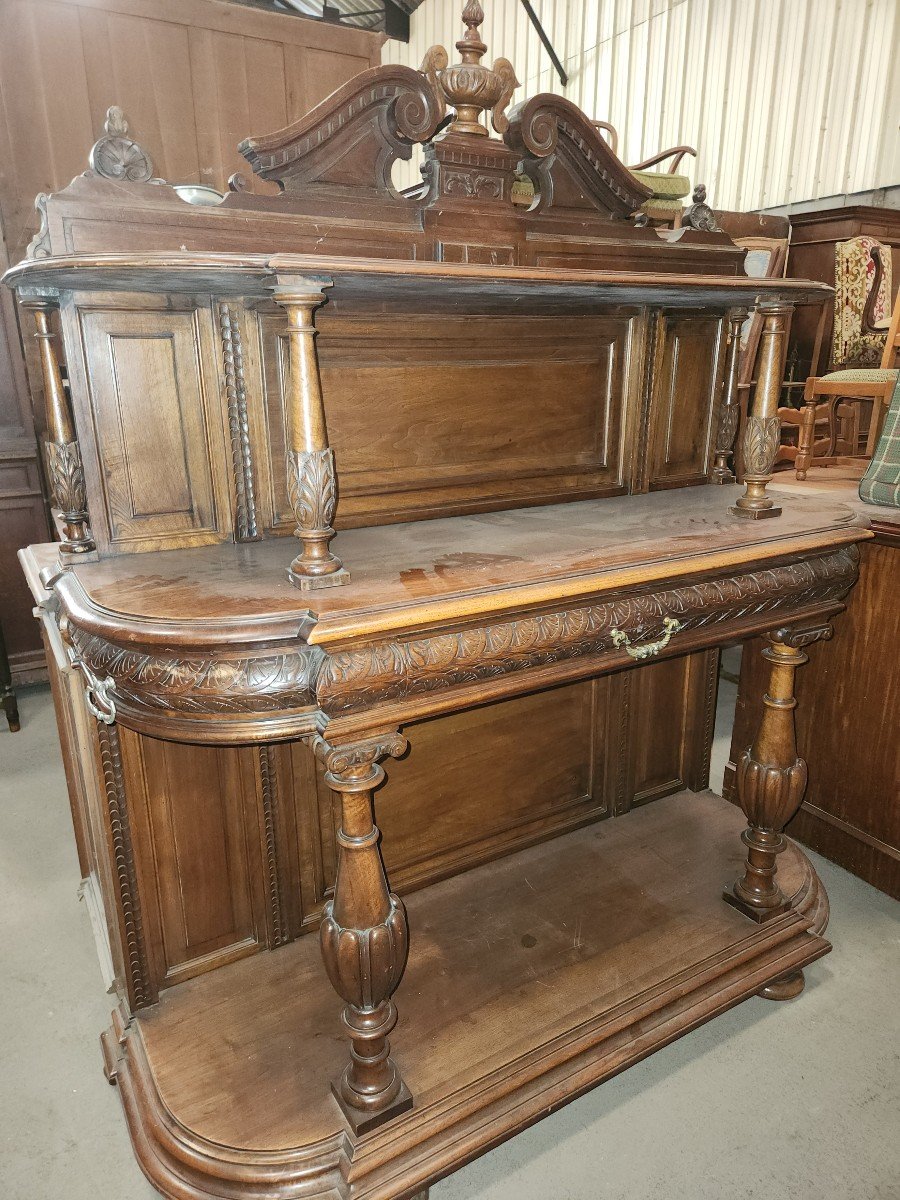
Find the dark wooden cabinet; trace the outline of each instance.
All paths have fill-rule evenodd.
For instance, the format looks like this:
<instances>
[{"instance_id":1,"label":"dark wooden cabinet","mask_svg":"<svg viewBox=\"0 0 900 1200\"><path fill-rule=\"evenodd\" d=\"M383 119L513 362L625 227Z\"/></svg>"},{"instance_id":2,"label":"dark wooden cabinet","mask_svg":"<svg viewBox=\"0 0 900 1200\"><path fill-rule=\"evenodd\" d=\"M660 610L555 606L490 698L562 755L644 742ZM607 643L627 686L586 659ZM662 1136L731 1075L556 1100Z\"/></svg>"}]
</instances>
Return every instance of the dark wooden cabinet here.
<instances>
[{"instance_id":1,"label":"dark wooden cabinet","mask_svg":"<svg viewBox=\"0 0 900 1200\"><path fill-rule=\"evenodd\" d=\"M466 4L460 66L437 47L425 73L390 65L362 73L292 125L244 141L241 154L278 195L233 191L219 206L191 207L159 180L114 112L88 172L42 203L43 226L28 259L6 274L39 345L55 499L64 519L60 545L32 547L21 556L47 634L81 856L106 921L117 1007L102 1044L144 1172L172 1200L409 1200L449 1171L724 1009L754 994L781 1001L803 990L803 969L826 952L827 899L809 860L781 831L800 803L804 775L790 720L795 673L844 607L869 530L845 505L768 493L778 441L777 403L791 310L828 292L820 284L748 278L742 253L698 203L673 237L633 219L647 195L585 115L560 96L539 95L505 112L514 86L509 63L481 66L480 5ZM738 768L743 817L706 789L720 646L764 634L769 677L761 728ZM729 470L738 400L739 324L750 307L761 311L759 380L745 428L743 488ZM392 190L391 164L424 143L423 188L408 196ZM528 211L510 202L517 172L536 184Z\"/></svg>"}]
</instances>

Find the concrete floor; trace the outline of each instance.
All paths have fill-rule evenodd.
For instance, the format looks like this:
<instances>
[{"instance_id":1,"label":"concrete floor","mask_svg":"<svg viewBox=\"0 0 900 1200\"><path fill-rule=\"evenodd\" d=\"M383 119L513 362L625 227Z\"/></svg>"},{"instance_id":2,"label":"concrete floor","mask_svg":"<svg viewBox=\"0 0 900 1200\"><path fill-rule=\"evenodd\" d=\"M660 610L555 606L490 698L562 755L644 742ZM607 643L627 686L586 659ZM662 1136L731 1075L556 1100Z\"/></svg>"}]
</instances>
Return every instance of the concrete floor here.
<instances>
[{"instance_id":1,"label":"concrete floor","mask_svg":"<svg viewBox=\"0 0 900 1200\"><path fill-rule=\"evenodd\" d=\"M755 998L666 1048L433 1188L432 1200L768 1200L900 1200L900 906L830 863L814 858L831 897L833 953L807 970L807 990L799 1000L779 1005ZM76 898L78 871L49 692L37 687L20 693L24 731L0 736L0 1200L150 1200L155 1195L133 1161L117 1096L101 1074L98 1035L107 1023L112 1001L103 994L88 915ZM712 783L720 782L734 689L724 688Z\"/></svg>"}]
</instances>

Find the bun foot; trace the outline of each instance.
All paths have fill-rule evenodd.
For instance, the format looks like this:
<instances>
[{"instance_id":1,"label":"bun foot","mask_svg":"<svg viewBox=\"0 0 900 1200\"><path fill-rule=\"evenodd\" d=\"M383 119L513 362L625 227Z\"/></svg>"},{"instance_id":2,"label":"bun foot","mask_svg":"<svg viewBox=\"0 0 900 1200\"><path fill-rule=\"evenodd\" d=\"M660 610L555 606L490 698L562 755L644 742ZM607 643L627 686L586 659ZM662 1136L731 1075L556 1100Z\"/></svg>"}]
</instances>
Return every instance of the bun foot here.
<instances>
[{"instance_id":1,"label":"bun foot","mask_svg":"<svg viewBox=\"0 0 900 1200\"><path fill-rule=\"evenodd\" d=\"M760 997L777 1001L783 1001L793 999L800 995L805 985L805 979L802 971L796 971L782 977L765 986L757 993Z\"/></svg>"}]
</instances>

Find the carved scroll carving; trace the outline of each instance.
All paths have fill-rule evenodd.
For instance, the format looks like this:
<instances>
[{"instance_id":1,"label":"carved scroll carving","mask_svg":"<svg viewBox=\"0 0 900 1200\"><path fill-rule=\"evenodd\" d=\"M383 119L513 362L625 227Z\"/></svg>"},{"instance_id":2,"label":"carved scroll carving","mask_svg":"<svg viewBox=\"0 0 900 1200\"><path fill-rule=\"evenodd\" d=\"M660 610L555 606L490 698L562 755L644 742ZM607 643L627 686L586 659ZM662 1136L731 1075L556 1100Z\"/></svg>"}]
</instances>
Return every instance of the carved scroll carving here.
<instances>
[{"instance_id":1,"label":"carved scroll carving","mask_svg":"<svg viewBox=\"0 0 900 1200\"><path fill-rule=\"evenodd\" d=\"M258 176L278 182L286 193L349 195L369 193L396 199L390 172L396 158L410 159L412 144L427 141L435 132L444 112L426 77L411 68L387 64L359 74L293 124L271 134L245 139L238 148Z\"/></svg>"},{"instance_id":2,"label":"carved scroll carving","mask_svg":"<svg viewBox=\"0 0 900 1200\"><path fill-rule=\"evenodd\" d=\"M97 728L110 834L114 856L119 914L122 923L127 953L125 984L132 1009L154 1003L156 995L148 966L124 782L118 728L113 724L99 724Z\"/></svg>"},{"instance_id":3,"label":"carved scroll carving","mask_svg":"<svg viewBox=\"0 0 900 1200\"><path fill-rule=\"evenodd\" d=\"M104 127L105 133L92 147L89 158L90 168L95 174L107 179L134 182L147 182L153 177L153 165L149 155L141 146L127 136L128 126L122 109L117 106L113 106L108 109Z\"/></svg>"},{"instance_id":4,"label":"carved scroll carving","mask_svg":"<svg viewBox=\"0 0 900 1200\"><path fill-rule=\"evenodd\" d=\"M237 536L239 540L254 540L260 537L257 521L253 464L249 433L247 401L240 328L237 318L228 303L219 303L218 310L223 352L223 361L236 500Z\"/></svg>"},{"instance_id":5,"label":"carved scroll carving","mask_svg":"<svg viewBox=\"0 0 900 1200\"><path fill-rule=\"evenodd\" d=\"M607 601L599 604L400 642L384 642L335 653L324 660L317 687L319 703L327 712L340 712L465 684L571 659L615 652L613 629L628 630L637 639L660 633L664 617L677 616L685 632L762 613L787 611L814 601L840 600L849 590L857 574L858 552L851 546L825 556L696 585Z\"/></svg>"},{"instance_id":6,"label":"carved scroll carving","mask_svg":"<svg viewBox=\"0 0 900 1200\"><path fill-rule=\"evenodd\" d=\"M47 206L50 194L42 192L37 194L34 203L34 207L38 215L39 225L38 230L27 246L25 254L26 259L36 259L48 257L51 253Z\"/></svg>"},{"instance_id":7,"label":"carved scroll carving","mask_svg":"<svg viewBox=\"0 0 900 1200\"><path fill-rule=\"evenodd\" d=\"M509 112L509 125L503 136L507 144L523 156L522 169L533 181L539 200L533 211L543 212L551 207L581 211L599 211L613 218L629 218L651 195L651 191L639 183L580 109L569 100L545 92L517 105Z\"/></svg>"}]
</instances>

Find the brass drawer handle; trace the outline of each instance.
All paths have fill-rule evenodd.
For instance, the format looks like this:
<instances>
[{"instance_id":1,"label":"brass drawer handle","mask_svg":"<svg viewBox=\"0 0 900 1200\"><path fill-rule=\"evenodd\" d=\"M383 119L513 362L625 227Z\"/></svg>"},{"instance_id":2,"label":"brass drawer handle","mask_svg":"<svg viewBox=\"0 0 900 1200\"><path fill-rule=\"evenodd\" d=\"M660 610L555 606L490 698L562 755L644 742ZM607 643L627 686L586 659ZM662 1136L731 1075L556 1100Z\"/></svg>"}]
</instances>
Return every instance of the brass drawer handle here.
<instances>
[{"instance_id":1,"label":"brass drawer handle","mask_svg":"<svg viewBox=\"0 0 900 1200\"><path fill-rule=\"evenodd\" d=\"M613 628L611 635L613 643L616 647L624 646L628 655L635 659L640 660L655 656L668 645L673 635L683 627L678 619L671 617L666 617L663 622L663 626L666 631L663 637L655 641L636 646L631 646L629 636L624 632Z\"/></svg>"}]
</instances>

